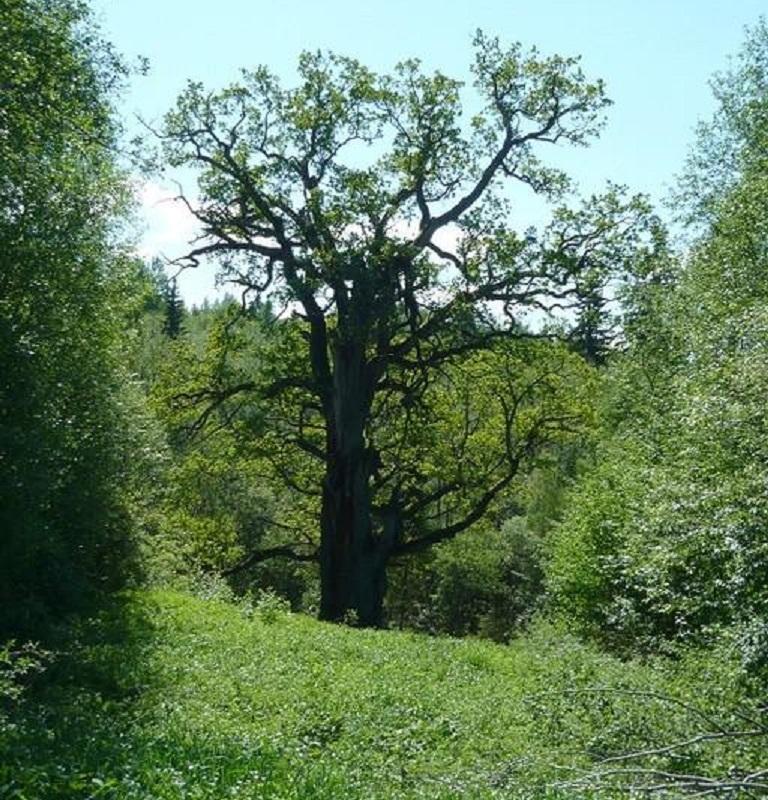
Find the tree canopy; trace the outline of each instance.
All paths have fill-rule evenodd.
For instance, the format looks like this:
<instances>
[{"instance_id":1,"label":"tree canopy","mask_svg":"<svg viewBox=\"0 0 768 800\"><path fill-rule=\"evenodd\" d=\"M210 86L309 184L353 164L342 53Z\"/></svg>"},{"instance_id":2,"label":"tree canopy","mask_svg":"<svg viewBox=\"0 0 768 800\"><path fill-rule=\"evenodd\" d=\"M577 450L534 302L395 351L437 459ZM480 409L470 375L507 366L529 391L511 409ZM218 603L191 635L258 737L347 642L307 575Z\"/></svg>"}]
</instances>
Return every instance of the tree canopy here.
<instances>
[{"instance_id":1,"label":"tree canopy","mask_svg":"<svg viewBox=\"0 0 768 800\"><path fill-rule=\"evenodd\" d=\"M719 76L715 86L719 104L712 123L703 126L682 189L708 182L727 162L729 176L709 185L708 194L691 197L688 207L696 221L696 234L688 252L675 258L670 252L656 263L656 280L641 288L629 305L629 349L605 374L603 428L595 459L580 480L554 542L549 585L559 605L593 633L621 647L655 649L674 641L705 640L717 631L730 630L746 663L763 668L768 661L765 595L766 569L766 431L765 426L766 300L768 296L766 144L768 99L765 68L768 51L768 32L763 22L753 28L732 70Z\"/></svg>"},{"instance_id":2,"label":"tree canopy","mask_svg":"<svg viewBox=\"0 0 768 800\"><path fill-rule=\"evenodd\" d=\"M26 2L11 0L0 7L0 270L0 552L0 629L19 630L79 606L84 598L98 589L116 586L127 562L125 496L128 436L125 409L130 403L118 374L125 302L125 259L113 245L114 226L126 204L127 194L113 157L116 127L109 98L125 70L94 30L85 4L77 2Z\"/></svg>"},{"instance_id":3,"label":"tree canopy","mask_svg":"<svg viewBox=\"0 0 768 800\"><path fill-rule=\"evenodd\" d=\"M243 73L241 82L215 94L191 83L160 132L170 165L195 167L199 174L199 202L184 201L203 227L200 241L181 263L196 265L206 256L220 262L225 278L242 287L243 302L269 299L286 316L291 346L255 380L246 375L186 393L187 400L208 403L204 416L253 392L285 411L281 437L320 468L313 488L293 486L319 495L322 616L336 620L352 609L365 624L378 624L388 559L448 539L475 524L516 477L522 462L535 456L552 437L576 424L579 413L563 409L559 382L580 383L557 351L524 345L542 329L529 316L575 307L586 283L593 295L610 279L627 273L653 222L643 201L613 190L578 209L559 208L544 232L514 233L507 224L511 201L503 187L511 182L551 199L564 195L568 177L541 161L539 149L556 143L584 145L599 132L608 102L601 81L588 82L575 59L527 53L477 33L473 66L476 114L462 112L462 84L439 73L425 75L415 59L398 64L392 75L376 75L352 58L306 52L299 61L299 86L284 90L266 68ZM455 380L484 381L471 370L482 370L500 385L465 402ZM445 445L453 448L440 463L449 473L439 480L428 466ZM440 421L441 403L455 417L448 428ZM485 425L490 426L479 449L470 450ZM436 514L437 503L452 513Z\"/></svg>"}]
</instances>

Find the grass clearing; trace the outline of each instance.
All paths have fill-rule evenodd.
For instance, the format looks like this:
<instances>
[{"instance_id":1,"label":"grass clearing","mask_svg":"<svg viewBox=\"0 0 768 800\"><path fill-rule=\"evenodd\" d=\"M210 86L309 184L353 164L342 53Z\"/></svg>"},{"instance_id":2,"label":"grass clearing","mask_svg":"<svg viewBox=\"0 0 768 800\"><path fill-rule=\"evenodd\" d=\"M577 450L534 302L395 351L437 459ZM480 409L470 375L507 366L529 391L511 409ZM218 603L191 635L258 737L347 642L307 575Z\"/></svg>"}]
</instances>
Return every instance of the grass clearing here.
<instances>
[{"instance_id":1,"label":"grass clearing","mask_svg":"<svg viewBox=\"0 0 768 800\"><path fill-rule=\"evenodd\" d=\"M63 798L155 799L322 800L333 798L520 798L629 796L626 785L595 790L570 786L605 757L693 737L712 725L743 725L728 711L744 704L740 672L721 657L692 656L680 662L621 663L552 628L541 627L509 646L396 632L348 629L281 612L262 615L257 609L167 592L142 592L123 596L112 608L72 629L66 648L50 668L45 681L0 720L0 797L27 800ZM711 774L759 768L760 746L750 741L706 741L652 758L653 768ZM626 776L605 777L604 781L626 784Z\"/></svg>"}]
</instances>

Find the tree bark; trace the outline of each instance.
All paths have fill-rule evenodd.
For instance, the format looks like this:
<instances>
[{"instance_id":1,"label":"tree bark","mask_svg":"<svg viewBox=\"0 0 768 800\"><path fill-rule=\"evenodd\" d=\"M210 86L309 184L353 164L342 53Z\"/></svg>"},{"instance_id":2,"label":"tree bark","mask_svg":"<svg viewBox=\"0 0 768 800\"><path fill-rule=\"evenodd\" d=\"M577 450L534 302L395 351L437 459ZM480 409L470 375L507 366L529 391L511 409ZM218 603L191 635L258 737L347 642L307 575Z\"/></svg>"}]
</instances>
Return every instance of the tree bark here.
<instances>
[{"instance_id":1,"label":"tree bark","mask_svg":"<svg viewBox=\"0 0 768 800\"><path fill-rule=\"evenodd\" d=\"M320 562L321 596L320 618L340 622L353 612L360 626L377 627L383 623L383 603L385 588L386 554L373 528L370 482L373 464L365 436L365 422L369 415L370 389L365 358L356 347L338 346L335 355L333 389L333 413L327 421L326 448L326 470L322 493Z\"/></svg>"}]
</instances>

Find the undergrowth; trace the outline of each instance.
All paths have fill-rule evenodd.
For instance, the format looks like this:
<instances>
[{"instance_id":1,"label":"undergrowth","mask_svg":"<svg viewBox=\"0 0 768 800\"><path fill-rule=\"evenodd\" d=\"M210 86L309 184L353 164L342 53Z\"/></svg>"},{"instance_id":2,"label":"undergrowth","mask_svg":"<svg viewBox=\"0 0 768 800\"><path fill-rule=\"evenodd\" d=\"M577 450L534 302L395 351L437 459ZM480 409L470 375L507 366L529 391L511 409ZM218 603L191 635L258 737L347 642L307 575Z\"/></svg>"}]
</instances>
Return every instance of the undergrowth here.
<instances>
[{"instance_id":1,"label":"undergrowth","mask_svg":"<svg viewBox=\"0 0 768 800\"><path fill-rule=\"evenodd\" d=\"M684 773L704 777L743 776L759 770L766 738L707 738L669 749L671 743L690 740L713 730L745 729L749 690L741 674L723 652L655 662L622 663L551 627L541 626L511 645L333 626L290 613L265 599L246 606L167 592L125 594L106 611L73 627L46 673L0 715L0 797L21 800L53 799L166 800L271 800L629 797L653 773ZM621 754L651 749L663 751L627 760Z\"/></svg>"}]
</instances>

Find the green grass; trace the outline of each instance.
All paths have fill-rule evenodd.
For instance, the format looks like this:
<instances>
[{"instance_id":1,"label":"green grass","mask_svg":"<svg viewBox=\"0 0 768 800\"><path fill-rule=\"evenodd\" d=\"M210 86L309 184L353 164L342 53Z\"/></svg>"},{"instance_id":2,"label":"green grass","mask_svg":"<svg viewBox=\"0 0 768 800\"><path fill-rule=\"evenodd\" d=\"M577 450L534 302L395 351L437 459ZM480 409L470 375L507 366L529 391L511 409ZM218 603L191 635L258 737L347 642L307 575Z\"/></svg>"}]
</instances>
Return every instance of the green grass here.
<instances>
[{"instance_id":1,"label":"green grass","mask_svg":"<svg viewBox=\"0 0 768 800\"><path fill-rule=\"evenodd\" d=\"M717 716L716 724L736 725L725 711L736 706L743 694L738 671L723 659L690 657L680 662L621 663L545 626L510 646L392 632L351 630L296 615L262 615L239 606L172 593L155 592L128 594L107 611L77 626L40 685L0 719L0 797L32 800L107 798L117 800L324 799L629 796L626 787L598 793L559 783L577 780L605 756L689 737L711 726L689 704ZM708 774L723 774L738 758L742 767L758 768L759 749L749 744L713 741L655 758L654 766ZM671 697L664 700L635 692L658 692Z\"/></svg>"}]
</instances>

